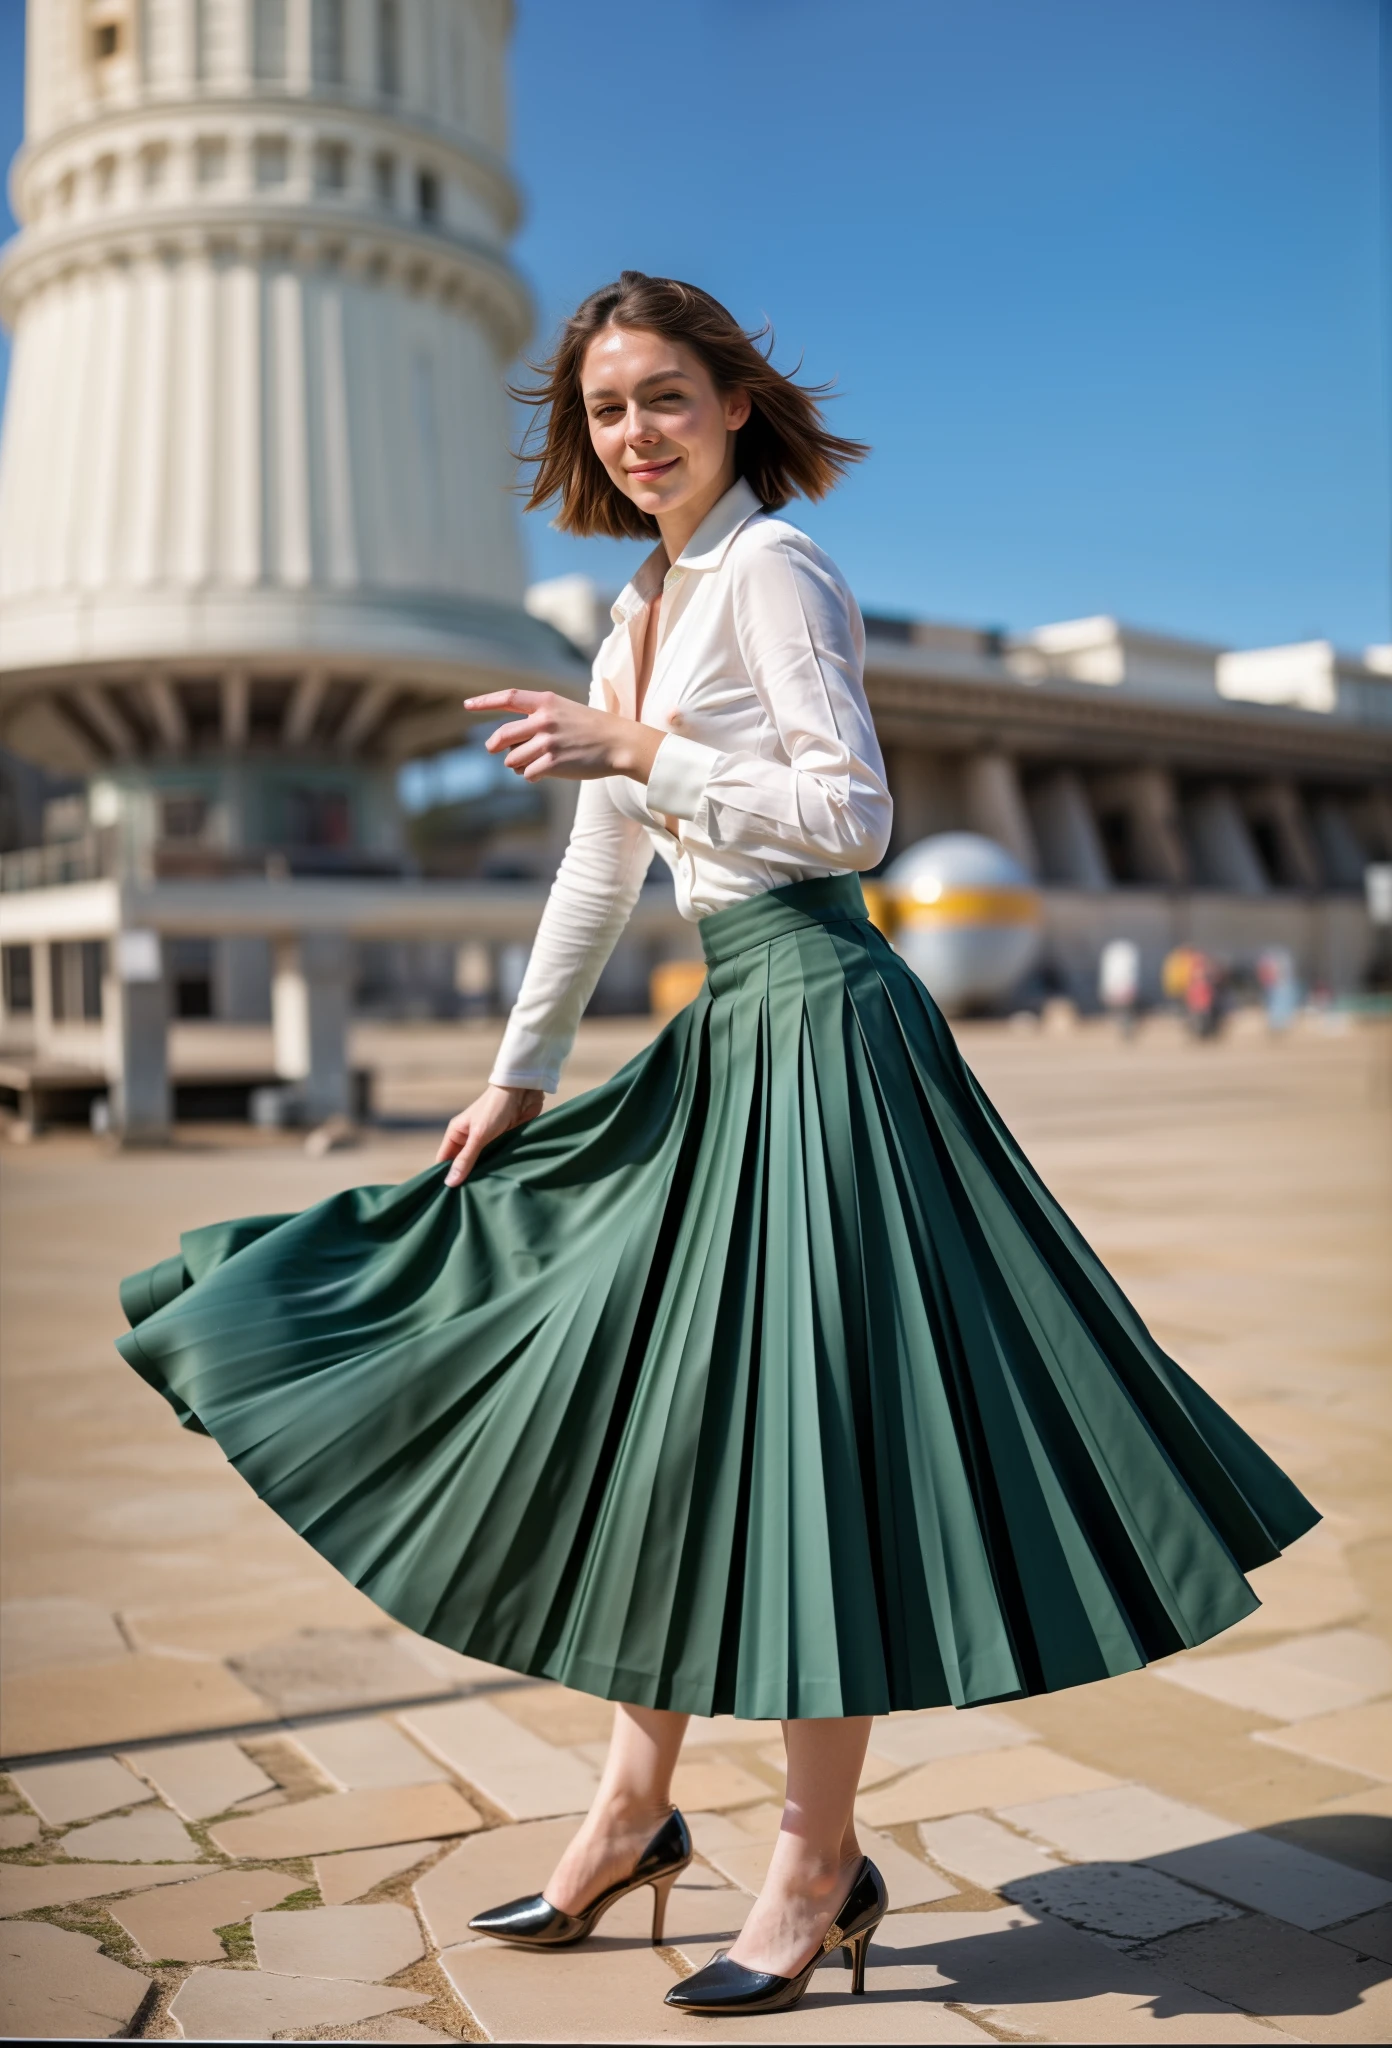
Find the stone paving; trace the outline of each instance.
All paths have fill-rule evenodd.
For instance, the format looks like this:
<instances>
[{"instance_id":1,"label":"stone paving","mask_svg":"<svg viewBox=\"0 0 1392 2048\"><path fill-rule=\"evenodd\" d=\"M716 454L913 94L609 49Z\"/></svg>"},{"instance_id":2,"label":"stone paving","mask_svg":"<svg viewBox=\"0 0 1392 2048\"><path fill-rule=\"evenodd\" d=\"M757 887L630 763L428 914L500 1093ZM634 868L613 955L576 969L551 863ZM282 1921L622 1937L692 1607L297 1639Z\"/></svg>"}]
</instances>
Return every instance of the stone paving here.
<instances>
[{"instance_id":1,"label":"stone paving","mask_svg":"<svg viewBox=\"0 0 1392 2048\"><path fill-rule=\"evenodd\" d=\"M7 2037L690 2042L710 2034L662 2005L663 1990L735 1934L772 1853L783 1777L777 1728L725 1718L693 1725L676 1786L699 1850L652 1949L647 1894L621 1904L582 1949L538 1958L470 1938L472 1912L540 1884L593 1790L610 1714L604 1703L458 1656L400 1631L274 1520L204 1439L187 1436L110 1350L116 1276L166 1250L180 1224L311 1201L337 1186L409 1172L429 1146L425 1132L376 1133L355 1152L313 1161L280 1138L207 1130L162 1155L108 1155L77 1137L5 1152L3 1756L0 1790L0 2029ZM1127 1046L1091 1028L1062 1037L980 1028L964 1032L968 1054L1044 1172L1169 1347L1284 1463L1327 1512L1322 1526L1256 1578L1265 1606L1219 1643L1110 1684L966 1714L938 1711L877 1722L858 1803L864 1841L885 1872L894 1908L872 1950L865 2000L830 1966L794 2014L719 2029L740 2041L1374 2042L1392 2038L1392 1495L1388 1488L1392 1035L1370 1028L1190 1047L1159 1027ZM446 1111L447 1034L405 1039L391 1099ZM609 1024L581 1049L592 1069L627 1055L637 1035Z\"/></svg>"}]
</instances>

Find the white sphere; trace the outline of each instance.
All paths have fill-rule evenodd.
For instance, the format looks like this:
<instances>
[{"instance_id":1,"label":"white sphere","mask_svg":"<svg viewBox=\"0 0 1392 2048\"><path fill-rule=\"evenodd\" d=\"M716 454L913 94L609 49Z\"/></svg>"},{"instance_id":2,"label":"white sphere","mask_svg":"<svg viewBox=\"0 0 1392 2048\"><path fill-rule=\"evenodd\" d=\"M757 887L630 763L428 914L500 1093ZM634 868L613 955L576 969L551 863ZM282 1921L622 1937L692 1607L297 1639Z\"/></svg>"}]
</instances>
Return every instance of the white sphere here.
<instances>
[{"instance_id":1,"label":"white sphere","mask_svg":"<svg viewBox=\"0 0 1392 2048\"><path fill-rule=\"evenodd\" d=\"M1002 1000L1038 960L1043 938L1041 898L1028 873L1012 855L991 839L973 832L950 832L922 840L891 863L879 882L888 902L894 946L944 1009L957 1011Z\"/></svg>"}]
</instances>

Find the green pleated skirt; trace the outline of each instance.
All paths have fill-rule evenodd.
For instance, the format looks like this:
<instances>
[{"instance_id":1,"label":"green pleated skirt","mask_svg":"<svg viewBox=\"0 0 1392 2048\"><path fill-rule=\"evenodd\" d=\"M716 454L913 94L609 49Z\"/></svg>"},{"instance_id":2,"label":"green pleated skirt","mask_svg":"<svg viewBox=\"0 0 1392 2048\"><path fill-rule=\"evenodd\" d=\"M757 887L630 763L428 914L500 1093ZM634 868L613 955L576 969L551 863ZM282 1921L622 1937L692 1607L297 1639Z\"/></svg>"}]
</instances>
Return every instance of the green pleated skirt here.
<instances>
[{"instance_id":1,"label":"green pleated skirt","mask_svg":"<svg viewBox=\"0 0 1392 2048\"><path fill-rule=\"evenodd\" d=\"M210 1432L257 1493L356 1585L409 1628L488 1661L632 1704L753 1717L818 1717L1002 1700L1102 1679L1214 1636L1259 1604L1244 1578L1319 1519L1282 1471L1162 1350L1023 1157L968 1068L929 994L866 918L858 879L840 877L777 889L704 920L707 986L642 1052L604 1085L554 1108L489 1148L461 1189L436 1165L398 1186L356 1188L295 1216L262 1216L186 1233L180 1254L124 1283L122 1354L192 1428Z\"/></svg>"}]
</instances>

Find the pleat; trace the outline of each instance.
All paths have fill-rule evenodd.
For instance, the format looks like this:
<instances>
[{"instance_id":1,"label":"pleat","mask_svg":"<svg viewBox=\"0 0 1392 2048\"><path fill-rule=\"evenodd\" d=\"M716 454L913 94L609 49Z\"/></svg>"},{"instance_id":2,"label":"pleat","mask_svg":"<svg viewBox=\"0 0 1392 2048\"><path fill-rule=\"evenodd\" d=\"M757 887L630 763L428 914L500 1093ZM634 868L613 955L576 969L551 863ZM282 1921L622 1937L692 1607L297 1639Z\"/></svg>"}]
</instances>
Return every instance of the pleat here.
<instances>
[{"instance_id":1,"label":"pleat","mask_svg":"<svg viewBox=\"0 0 1392 2048\"><path fill-rule=\"evenodd\" d=\"M737 907L700 996L615 1077L492 1146L459 1191L434 1167L398 1187L354 1189L295 1217L255 1217L186 1234L179 1255L124 1284L125 1355L190 1427L210 1432L263 1498L350 1579L411 1628L486 1660L637 1704L761 1718L855 1714L1020 1697L1121 1673L1219 1632L1257 1604L1245 1576L1317 1519L1285 1475L1163 1351L1019 1151L919 982L833 885L818 882Z\"/></svg>"}]
</instances>

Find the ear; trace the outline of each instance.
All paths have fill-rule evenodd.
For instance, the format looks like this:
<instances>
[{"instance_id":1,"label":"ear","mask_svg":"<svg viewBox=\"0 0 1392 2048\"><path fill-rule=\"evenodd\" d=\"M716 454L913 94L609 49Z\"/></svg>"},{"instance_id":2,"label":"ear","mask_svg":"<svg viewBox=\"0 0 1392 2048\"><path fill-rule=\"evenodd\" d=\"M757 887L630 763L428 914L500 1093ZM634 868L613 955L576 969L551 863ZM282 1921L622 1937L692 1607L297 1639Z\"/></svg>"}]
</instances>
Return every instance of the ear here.
<instances>
[{"instance_id":1,"label":"ear","mask_svg":"<svg viewBox=\"0 0 1392 2048\"><path fill-rule=\"evenodd\" d=\"M734 390L727 395L725 401L725 425L728 431L736 431L746 424L752 412L752 401L748 392L743 390Z\"/></svg>"}]
</instances>

